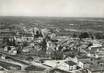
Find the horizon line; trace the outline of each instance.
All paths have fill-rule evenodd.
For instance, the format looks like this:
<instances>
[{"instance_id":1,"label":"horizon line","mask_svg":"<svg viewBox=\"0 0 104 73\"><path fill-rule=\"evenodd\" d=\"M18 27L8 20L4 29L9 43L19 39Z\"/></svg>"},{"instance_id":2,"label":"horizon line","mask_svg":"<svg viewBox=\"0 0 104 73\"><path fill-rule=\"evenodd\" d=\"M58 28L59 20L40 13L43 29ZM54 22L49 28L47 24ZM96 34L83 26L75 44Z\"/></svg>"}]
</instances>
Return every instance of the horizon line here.
<instances>
[{"instance_id":1,"label":"horizon line","mask_svg":"<svg viewBox=\"0 0 104 73\"><path fill-rule=\"evenodd\" d=\"M11 16L4 16L0 15L0 17L50 17L51 19L51 17L64 18L104 18L104 17L86 17L80 16L82 17L72 16L74 17L70 16L13 16L15 15Z\"/></svg>"}]
</instances>

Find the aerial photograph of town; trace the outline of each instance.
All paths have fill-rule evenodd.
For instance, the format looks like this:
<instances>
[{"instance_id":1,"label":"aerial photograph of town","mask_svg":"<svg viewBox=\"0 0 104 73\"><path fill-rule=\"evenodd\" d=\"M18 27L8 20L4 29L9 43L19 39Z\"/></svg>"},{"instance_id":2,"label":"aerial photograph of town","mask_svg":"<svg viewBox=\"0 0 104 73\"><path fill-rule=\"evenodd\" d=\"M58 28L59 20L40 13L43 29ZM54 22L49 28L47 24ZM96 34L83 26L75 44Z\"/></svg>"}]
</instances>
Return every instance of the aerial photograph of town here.
<instances>
[{"instance_id":1,"label":"aerial photograph of town","mask_svg":"<svg viewBox=\"0 0 104 73\"><path fill-rule=\"evenodd\" d=\"M104 0L52 0L4 0L0 0L0 73L52 73L104 73Z\"/></svg>"}]
</instances>

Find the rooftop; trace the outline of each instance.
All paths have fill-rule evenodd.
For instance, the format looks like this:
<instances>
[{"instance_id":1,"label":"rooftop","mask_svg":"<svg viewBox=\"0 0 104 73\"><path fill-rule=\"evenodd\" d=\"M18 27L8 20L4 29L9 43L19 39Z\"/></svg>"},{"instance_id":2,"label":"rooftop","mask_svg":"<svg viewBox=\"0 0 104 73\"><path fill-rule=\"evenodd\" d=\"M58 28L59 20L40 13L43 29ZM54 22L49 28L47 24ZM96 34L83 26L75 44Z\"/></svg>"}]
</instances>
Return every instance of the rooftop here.
<instances>
[{"instance_id":1,"label":"rooftop","mask_svg":"<svg viewBox=\"0 0 104 73\"><path fill-rule=\"evenodd\" d=\"M76 65L76 63L72 61L68 61L64 62L66 63L70 66Z\"/></svg>"}]
</instances>

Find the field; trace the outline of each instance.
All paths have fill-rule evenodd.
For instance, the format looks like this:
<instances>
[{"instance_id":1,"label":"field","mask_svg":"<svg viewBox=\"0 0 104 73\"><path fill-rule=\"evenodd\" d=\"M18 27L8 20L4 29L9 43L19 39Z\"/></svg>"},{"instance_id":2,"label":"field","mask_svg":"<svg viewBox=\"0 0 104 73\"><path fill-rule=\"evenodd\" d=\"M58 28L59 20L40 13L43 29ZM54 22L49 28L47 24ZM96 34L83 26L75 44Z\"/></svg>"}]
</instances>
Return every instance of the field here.
<instances>
[{"instance_id":1,"label":"field","mask_svg":"<svg viewBox=\"0 0 104 73\"><path fill-rule=\"evenodd\" d=\"M2 29L8 27L12 27L17 26L16 24L18 24L19 27L19 25L23 24L23 26L31 27L32 26L37 26L37 24L40 24L40 27L43 28L45 27L50 28L54 28L67 29L71 29L82 30L86 30L99 31L103 31L104 29L104 19L102 18L73 18L69 17L71 18L65 17L0 17L0 28Z\"/></svg>"}]
</instances>

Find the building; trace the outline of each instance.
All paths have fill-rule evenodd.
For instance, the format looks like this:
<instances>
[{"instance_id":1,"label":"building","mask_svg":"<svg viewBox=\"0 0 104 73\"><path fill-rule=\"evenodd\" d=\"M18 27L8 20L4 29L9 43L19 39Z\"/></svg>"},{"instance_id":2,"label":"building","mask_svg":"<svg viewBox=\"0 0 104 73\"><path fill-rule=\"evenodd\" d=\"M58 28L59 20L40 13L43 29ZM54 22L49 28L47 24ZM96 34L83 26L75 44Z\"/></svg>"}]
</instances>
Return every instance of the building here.
<instances>
[{"instance_id":1,"label":"building","mask_svg":"<svg viewBox=\"0 0 104 73\"><path fill-rule=\"evenodd\" d=\"M86 59L81 58L83 59L79 59L79 60L82 64L82 68L85 69L89 69L92 62L91 63L90 59L86 58Z\"/></svg>"},{"instance_id":2,"label":"building","mask_svg":"<svg viewBox=\"0 0 104 73\"><path fill-rule=\"evenodd\" d=\"M69 66L69 71L76 70L77 68L77 64L75 62L71 61L66 61L65 64L66 62Z\"/></svg>"},{"instance_id":3,"label":"building","mask_svg":"<svg viewBox=\"0 0 104 73\"><path fill-rule=\"evenodd\" d=\"M33 40L35 38L31 35L33 34L26 33L22 35L22 40L25 41L29 42Z\"/></svg>"},{"instance_id":4,"label":"building","mask_svg":"<svg viewBox=\"0 0 104 73\"><path fill-rule=\"evenodd\" d=\"M59 60L45 60L43 64L51 67L59 69L64 71L68 71L69 72L75 70L79 70L77 68L78 66L76 65L78 64L72 61Z\"/></svg>"}]
</instances>

